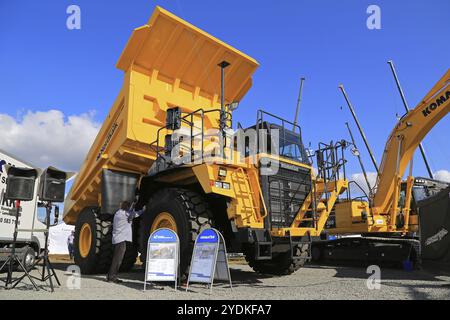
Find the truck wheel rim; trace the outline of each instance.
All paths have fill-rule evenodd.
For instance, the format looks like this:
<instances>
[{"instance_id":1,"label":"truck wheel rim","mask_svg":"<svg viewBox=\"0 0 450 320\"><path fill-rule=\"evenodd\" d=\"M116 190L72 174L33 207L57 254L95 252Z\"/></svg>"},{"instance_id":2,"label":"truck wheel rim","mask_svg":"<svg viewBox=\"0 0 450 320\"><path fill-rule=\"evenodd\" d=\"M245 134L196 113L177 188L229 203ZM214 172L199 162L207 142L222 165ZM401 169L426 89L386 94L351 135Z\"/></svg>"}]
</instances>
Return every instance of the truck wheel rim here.
<instances>
[{"instance_id":1,"label":"truck wheel rim","mask_svg":"<svg viewBox=\"0 0 450 320\"><path fill-rule=\"evenodd\" d=\"M157 215L157 216L153 222L151 228L151 232L153 232L161 228L166 228L171 230L175 232L177 232L177 226L176 222L174 218L170 213L166 212L161 212L161 213Z\"/></svg>"},{"instance_id":2,"label":"truck wheel rim","mask_svg":"<svg viewBox=\"0 0 450 320\"><path fill-rule=\"evenodd\" d=\"M79 249L81 257L85 258L88 256L91 246L92 238L92 234L90 224L86 223L82 225L80 232L79 245Z\"/></svg>"}]
</instances>

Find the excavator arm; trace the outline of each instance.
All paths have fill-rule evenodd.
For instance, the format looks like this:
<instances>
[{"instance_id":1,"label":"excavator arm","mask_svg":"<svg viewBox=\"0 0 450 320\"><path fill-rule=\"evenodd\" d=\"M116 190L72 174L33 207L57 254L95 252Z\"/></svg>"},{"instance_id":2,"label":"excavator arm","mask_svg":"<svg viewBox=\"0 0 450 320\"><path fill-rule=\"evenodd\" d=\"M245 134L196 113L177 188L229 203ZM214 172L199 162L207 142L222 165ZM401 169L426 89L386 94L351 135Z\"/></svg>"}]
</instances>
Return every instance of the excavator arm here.
<instances>
[{"instance_id":1,"label":"excavator arm","mask_svg":"<svg viewBox=\"0 0 450 320\"><path fill-rule=\"evenodd\" d=\"M406 114L401 118L390 135L385 147L377 179L377 186L373 202L373 212L376 214L387 214L398 197L397 196L398 185L401 180L408 165L413 158L414 152L420 143L428 133L450 110L450 68L417 107Z\"/></svg>"}]
</instances>

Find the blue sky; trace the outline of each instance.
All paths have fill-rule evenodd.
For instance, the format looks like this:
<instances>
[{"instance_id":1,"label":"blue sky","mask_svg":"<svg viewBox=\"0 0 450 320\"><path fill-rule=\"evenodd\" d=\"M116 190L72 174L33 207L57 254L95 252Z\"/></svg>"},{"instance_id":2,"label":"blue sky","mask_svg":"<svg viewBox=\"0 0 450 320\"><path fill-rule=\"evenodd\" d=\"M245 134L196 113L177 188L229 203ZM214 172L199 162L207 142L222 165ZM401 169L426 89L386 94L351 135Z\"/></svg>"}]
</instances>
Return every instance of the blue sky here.
<instances>
[{"instance_id":1,"label":"blue sky","mask_svg":"<svg viewBox=\"0 0 450 320\"><path fill-rule=\"evenodd\" d=\"M394 60L410 106L414 107L449 67L448 60L450 45L448 40L450 0L424 1L366 1L362 0L326 1L213 1L199 0L143 1L70 0L40 1L0 0L0 112L20 121L24 113L57 109L67 116L90 113L94 122L102 123L122 84L123 73L114 66L133 29L147 22L155 5L159 5L255 58L261 65L254 77L254 84L235 115L234 120L250 126L254 123L257 109L262 108L289 119L293 118L300 76L306 77L300 120L305 142L311 142L314 149L319 141L349 139L344 123L350 121L359 145L363 146L338 87L340 83L344 84L374 151L376 158L379 162L385 142L396 121L396 114L403 115L403 107L387 63L389 59ZM450 169L447 135L449 136L450 121L447 117L436 126L424 142L434 170ZM67 30L66 25L66 9L71 3L81 7L81 30ZM381 7L381 30L369 30L366 26L367 8L371 3ZM426 174L422 161L417 157L414 172L416 176ZM354 158L349 165L349 172L360 172ZM368 155L362 150L366 167L373 172Z\"/></svg>"}]
</instances>

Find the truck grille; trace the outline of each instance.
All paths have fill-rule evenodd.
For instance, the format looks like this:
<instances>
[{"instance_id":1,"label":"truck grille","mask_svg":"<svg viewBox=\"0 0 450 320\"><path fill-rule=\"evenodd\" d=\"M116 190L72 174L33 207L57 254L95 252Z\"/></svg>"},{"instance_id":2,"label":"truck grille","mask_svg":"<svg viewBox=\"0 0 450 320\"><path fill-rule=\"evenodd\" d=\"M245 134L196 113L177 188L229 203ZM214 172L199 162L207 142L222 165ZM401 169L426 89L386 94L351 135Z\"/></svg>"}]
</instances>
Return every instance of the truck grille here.
<instances>
[{"instance_id":1,"label":"truck grille","mask_svg":"<svg viewBox=\"0 0 450 320\"><path fill-rule=\"evenodd\" d=\"M300 167L288 166L290 167L284 167L282 163L277 174L268 176L268 187L270 219L272 226L276 228L289 227L292 223L300 207L311 190L311 175L310 170Z\"/></svg>"}]
</instances>

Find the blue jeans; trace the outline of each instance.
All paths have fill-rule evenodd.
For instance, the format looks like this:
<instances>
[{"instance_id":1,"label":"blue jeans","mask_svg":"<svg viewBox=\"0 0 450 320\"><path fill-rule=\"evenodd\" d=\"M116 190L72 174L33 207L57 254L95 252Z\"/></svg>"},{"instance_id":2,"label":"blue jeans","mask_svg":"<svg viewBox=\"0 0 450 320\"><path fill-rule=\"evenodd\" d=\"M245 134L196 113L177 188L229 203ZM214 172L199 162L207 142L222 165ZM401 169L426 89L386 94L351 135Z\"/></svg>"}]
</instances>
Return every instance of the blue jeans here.
<instances>
[{"instance_id":1,"label":"blue jeans","mask_svg":"<svg viewBox=\"0 0 450 320\"><path fill-rule=\"evenodd\" d=\"M68 248L70 259L73 259L74 257L74 245L72 244L68 244Z\"/></svg>"}]
</instances>

